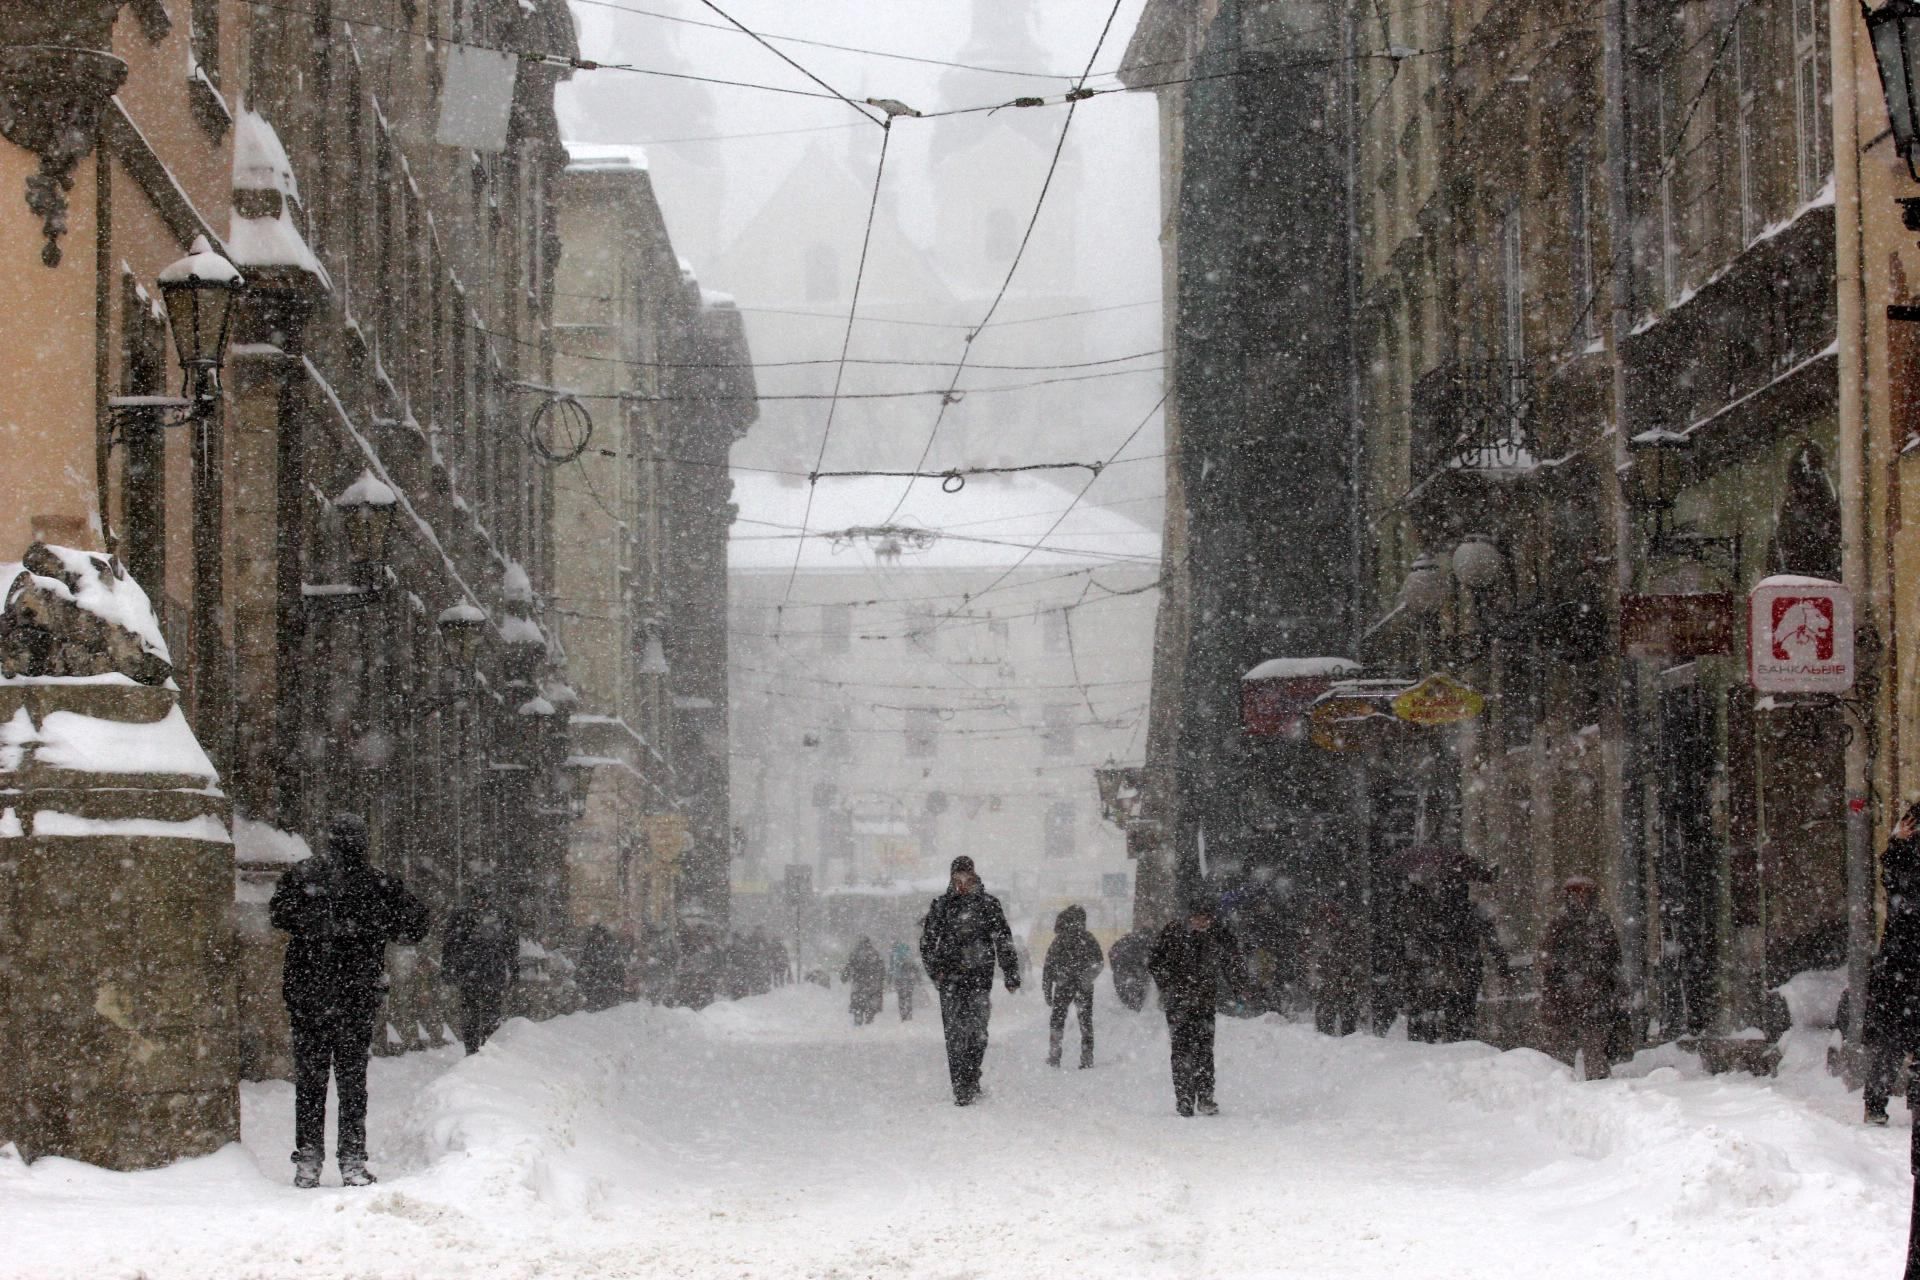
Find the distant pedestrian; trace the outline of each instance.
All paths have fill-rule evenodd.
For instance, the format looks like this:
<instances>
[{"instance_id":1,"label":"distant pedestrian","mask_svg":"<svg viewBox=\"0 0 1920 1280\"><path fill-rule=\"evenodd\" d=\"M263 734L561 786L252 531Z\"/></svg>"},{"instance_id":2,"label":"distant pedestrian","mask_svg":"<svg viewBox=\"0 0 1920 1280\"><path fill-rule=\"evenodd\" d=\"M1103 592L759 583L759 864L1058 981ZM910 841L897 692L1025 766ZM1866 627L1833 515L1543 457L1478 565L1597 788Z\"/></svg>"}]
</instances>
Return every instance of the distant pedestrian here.
<instances>
[{"instance_id":1,"label":"distant pedestrian","mask_svg":"<svg viewBox=\"0 0 1920 1280\"><path fill-rule=\"evenodd\" d=\"M1150 984L1149 962L1154 943L1154 935L1146 929L1136 929L1114 942L1107 956L1117 997L1127 1009L1137 1012L1143 1008Z\"/></svg>"},{"instance_id":2,"label":"distant pedestrian","mask_svg":"<svg viewBox=\"0 0 1920 1280\"><path fill-rule=\"evenodd\" d=\"M272 925L289 934L283 973L283 996L290 1015L295 1082L295 1186L316 1187L324 1161L325 1115L328 1079L332 1074L339 1100L336 1154L343 1185L364 1186L376 1181L366 1166L367 1069L374 1019L385 988L384 960L387 943L418 943L428 927L428 909L407 891L400 880L372 868L368 863L369 833L360 816L341 812L330 821L324 850L284 872L268 906Z\"/></svg>"},{"instance_id":3,"label":"distant pedestrian","mask_svg":"<svg viewBox=\"0 0 1920 1280\"><path fill-rule=\"evenodd\" d=\"M962 856L952 860L948 892L933 901L926 916L920 947L921 959L940 1001L950 1076L956 1105L969 1106L980 1096L980 1075L988 1041L991 987L996 963L1000 967L1007 992L1017 992L1021 983L1019 965L1003 908L996 898L985 892L970 857Z\"/></svg>"},{"instance_id":4,"label":"distant pedestrian","mask_svg":"<svg viewBox=\"0 0 1920 1280\"><path fill-rule=\"evenodd\" d=\"M461 1036L467 1054L476 1054L501 1024L507 988L519 977L520 938L516 923L497 905L492 888L482 882L471 890L468 904L450 915L442 945L442 971L454 984L461 998Z\"/></svg>"},{"instance_id":5,"label":"distant pedestrian","mask_svg":"<svg viewBox=\"0 0 1920 1280\"><path fill-rule=\"evenodd\" d=\"M888 962L889 979L895 991L900 1021L911 1021L918 986L921 979L920 967L906 941L896 941L892 946Z\"/></svg>"},{"instance_id":6,"label":"distant pedestrian","mask_svg":"<svg viewBox=\"0 0 1920 1280\"><path fill-rule=\"evenodd\" d=\"M881 1010L886 977L885 963L869 938L863 936L858 940L841 975L842 982L850 986L850 1010L855 1026L863 1026L871 1023Z\"/></svg>"},{"instance_id":7,"label":"distant pedestrian","mask_svg":"<svg viewBox=\"0 0 1920 1280\"><path fill-rule=\"evenodd\" d=\"M1055 936L1046 953L1042 974L1042 994L1050 1009L1048 1066L1060 1066L1065 1024L1069 1009L1077 1005L1081 1042L1079 1066L1083 1069L1092 1067L1094 1050L1093 1005L1094 982L1105 963L1100 945L1087 928L1085 909L1073 904L1056 917Z\"/></svg>"},{"instance_id":8,"label":"distant pedestrian","mask_svg":"<svg viewBox=\"0 0 1920 1280\"><path fill-rule=\"evenodd\" d=\"M1170 1033L1172 1071L1177 1111L1181 1116L1216 1115L1214 1047L1216 1010L1222 983L1234 991L1242 984L1237 941L1227 928L1215 920L1215 907L1205 898L1196 898L1182 917L1167 924L1158 937L1148 964L1160 989Z\"/></svg>"},{"instance_id":9,"label":"distant pedestrian","mask_svg":"<svg viewBox=\"0 0 1920 1280\"><path fill-rule=\"evenodd\" d=\"M1542 1019L1556 1056L1572 1067L1577 1055L1584 1060L1586 1079L1607 1078L1611 1072L1610 1040L1621 1005L1620 946L1613 924L1598 900L1598 885L1586 876L1572 876L1563 884L1563 906L1546 928L1540 953Z\"/></svg>"},{"instance_id":10,"label":"distant pedestrian","mask_svg":"<svg viewBox=\"0 0 1920 1280\"><path fill-rule=\"evenodd\" d=\"M1885 1125L1888 1121L1887 1104L1900 1064L1920 1047L1920 802L1909 807L1895 826L1882 858L1881 877L1886 899L1886 919L1881 941L1868 978L1863 1034L1866 1063L1863 1116L1868 1124ZM1910 1105L1920 1080L1910 1084Z\"/></svg>"},{"instance_id":11,"label":"distant pedestrian","mask_svg":"<svg viewBox=\"0 0 1920 1280\"><path fill-rule=\"evenodd\" d=\"M1317 927L1310 937L1308 949L1309 982L1313 1001L1316 1029L1327 1036L1351 1035L1358 1027L1364 986L1363 967L1344 909L1336 902L1328 899L1320 908Z\"/></svg>"},{"instance_id":12,"label":"distant pedestrian","mask_svg":"<svg viewBox=\"0 0 1920 1280\"><path fill-rule=\"evenodd\" d=\"M628 968L630 957L627 946L603 924L596 923L588 929L582 948L575 982L585 1008L590 1011L599 1011L611 1008L627 999Z\"/></svg>"}]
</instances>

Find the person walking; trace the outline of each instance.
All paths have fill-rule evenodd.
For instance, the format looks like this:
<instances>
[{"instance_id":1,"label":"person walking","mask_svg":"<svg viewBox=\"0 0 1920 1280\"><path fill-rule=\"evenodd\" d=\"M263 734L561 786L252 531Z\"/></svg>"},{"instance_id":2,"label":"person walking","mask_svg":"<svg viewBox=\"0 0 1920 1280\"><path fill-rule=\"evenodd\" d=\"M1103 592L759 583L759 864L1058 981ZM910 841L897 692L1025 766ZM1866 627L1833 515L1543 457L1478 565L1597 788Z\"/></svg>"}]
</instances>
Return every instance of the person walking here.
<instances>
[{"instance_id":1,"label":"person walking","mask_svg":"<svg viewBox=\"0 0 1920 1280\"><path fill-rule=\"evenodd\" d=\"M1081 1040L1079 1067L1085 1070L1093 1065L1094 1042L1092 1001L1095 980L1105 965L1101 946L1087 928L1085 909L1076 904L1065 908L1056 919L1056 934L1046 953L1042 973L1042 994L1050 1009L1048 1065L1057 1068L1061 1062L1065 1022L1070 1007L1077 1005Z\"/></svg>"},{"instance_id":2,"label":"person walking","mask_svg":"<svg viewBox=\"0 0 1920 1280\"><path fill-rule=\"evenodd\" d=\"M1863 1032L1865 1055L1864 1122L1880 1126L1888 1123L1887 1103L1900 1065L1907 1055L1920 1049L1920 803L1911 804L1894 827L1881 861L1881 877L1886 899L1885 928L1868 977ZM1910 1084L1909 1101L1913 1103L1913 1089Z\"/></svg>"},{"instance_id":3,"label":"person walking","mask_svg":"<svg viewBox=\"0 0 1920 1280\"><path fill-rule=\"evenodd\" d=\"M283 874L268 904L271 924L289 935L283 971L283 997L290 1017L295 1084L295 1187L317 1187L324 1161L325 1113L329 1074L339 1095L336 1156L343 1185L364 1186L377 1181L366 1165L367 1068L375 1015L385 990L384 951L389 942L417 943L428 930L428 910L398 879L376 870L368 864L369 834L364 818L341 812L330 820L323 852L294 865Z\"/></svg>"},{"instance_id":4,"label":"person walking","mask_svg":"<svg viewBox=\"0 0 1920 1280\"><path fill-rule=\"evenodd\" d=\"M1353 1034L1359 1026L1362 994L1364 986L1363 966L1354 943L1347 913L1337 901L1326 899L1319 906L1317 926L1308 939L1308 982L1313 1002L1315 1026L1321 1034L1342 1037Z\"/></svg>"},{"instance_id":5,"label":"person walking","mask_svg":"<svg viewBox=\"0 0 1920 1280\"><path fill-rule=\"evenodd\" d=\"M882 1008L886 974L885 963L869 938L863 936L858 940L841 975L842 982L850 985L850 1012L856 1026L868 1025L876 1018Z\"/></svg>"},{"instance_id":6,"label":"person walking","mask_svg":"<svg viewBox=\"0 0 1920 1280\"><path fill-rule=\"evenodd\" d=\"M1216 1115L1214 1054L1215 1018L1221 983L1235 989L1241 985L1238 943L1229 930L1216 921L1214 905L1204 898L1193 899L1185 916L1168 923L1160 933L1149 959L1149 969L1160 989L1170 1035L1171 1065L1178 1115Z\"/></svg>"},{"instance_id":7,"label":"person walking","mask_svg":"<svg viewBox=\"0 0 1920 1280\"><path fill-rule=\"evenodd\" d=\"M1598 901L1598 886L1590 877L1576 875L1563 882L1563 906L1546 928L1540 953L1541 1015L1555 1055L1572 1067L1577 1055L1584 1060L1586 1079L1607 1078L1611 1072L1610 1040L1621 1001L1620 944L1612 922Z\"/></svg>"},{"instance_id":8,"label":"person walking","mask_svg":"<svg viewBox=\"0 0 1920 1280\"><path fill-rule=\"evenodd\" d=\"M590 1011L601 1011L611 1008L627 999L627 977L630 954L624 942L602 923L595 923L588 929L583 942L576 977L576 985L585 1008Z\"/></svg>"},{"instance_id":9,"label":"person walking","mask_svg":"<svg viewBox=\"0 0 1920 1280\"><path fill-rule=\"evenodd\" d=\"M890 980L895 992L900 1021L911 1021L921 971L906 941L896 941L891 948L888 965Z\"/></svg>"},{"instance_id":10,"label":"person walking","mask_svg":"<svg viewBox=\"0 0 1920 1280\"><path fill-rule=\"evenodd\" d=\"M971 858L963 855L952 860L949 889L931 903L925 920L920 947L921 961L939 997L950 1077L956 1105L969 1106L980 1097L980 1077L988 1040L991 986L996 962L1001 970L1007 992L1018 992L1021 982L1018 961L1003 908L996 898L985 892Z\"/></svg>"},{"instance_id":11,"label":"person walking","mask_svg":"<svg viewBox=\"0 0 1920 1280\"><path fill-rule=\"evenodd\" d=\"M1148 962L1153 949L1154 935L1146 929L1135 929L1114 942L1107 955L1116 994L1123 1006L1136 1013L1143 1008L1150 982Z\"/></svg>"},{"instance_id":12,"label":"person walking","mask_svg":"<svg viewBox=\"0 0 1920 1280\"><path fill-rule=\"evenodd\" d=\"M467 1054L477 1053L501 1023L506 989L519 975L519 931L509 916L496 905L491 888L482 882L473 888L469 904L450 915L442 948L442 969L459 992L462 1008L461 1036Z\"/></svg>"}]
</instances>

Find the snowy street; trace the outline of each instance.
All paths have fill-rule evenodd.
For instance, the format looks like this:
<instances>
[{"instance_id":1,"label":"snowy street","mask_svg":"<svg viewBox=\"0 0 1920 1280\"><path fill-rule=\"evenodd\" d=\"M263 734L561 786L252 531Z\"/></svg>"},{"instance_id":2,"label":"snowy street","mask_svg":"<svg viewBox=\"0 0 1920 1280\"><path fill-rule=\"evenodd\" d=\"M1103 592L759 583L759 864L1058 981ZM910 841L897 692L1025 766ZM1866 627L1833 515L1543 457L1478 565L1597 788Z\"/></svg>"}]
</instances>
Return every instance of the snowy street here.
<instances>
[{"instance_id":1,"label":"snowy street","mask_svg":"<svg viewBox=\"0 0 1920 1280\"><path fill-rule=\"evenodd\" d=\"M374 1062L370 1131L379 1187L309 1191L290 1188L291 1086L279 1082L245 1087L245 1146L154 1172L121 1175L61 1160L0 1163L0 1275L145 1278L535 1276L598 1277L1029 1277L1060 1268L1098 1277L1421 1277L1890 1275L1899 1264L1907 1219L1906 1109L1883 1131L1858 1125L1858 1100L1824 1074L1813 1033L1791 1034L1780 1079L1709 1078L1671 1049L1645 1053L1615 1081L1576 1086L1561 1066L1535 1053L1325 1037L1273 1020L1220 1022L1221 1118L1181 1120L1172 1113L1163 1022L1121 1010L1103 983L1096 1069L1046 1068L1044 1012L1034 994L997 995L984 1103L967 1111L950 1105L934 1009L902 1026L891 1005L871 1029L848 1026L843 995L808 988L692 1012L636 1005L542 1023L512 1022L472 1061L453 1049Z\"/></svg>"}]
</instances>

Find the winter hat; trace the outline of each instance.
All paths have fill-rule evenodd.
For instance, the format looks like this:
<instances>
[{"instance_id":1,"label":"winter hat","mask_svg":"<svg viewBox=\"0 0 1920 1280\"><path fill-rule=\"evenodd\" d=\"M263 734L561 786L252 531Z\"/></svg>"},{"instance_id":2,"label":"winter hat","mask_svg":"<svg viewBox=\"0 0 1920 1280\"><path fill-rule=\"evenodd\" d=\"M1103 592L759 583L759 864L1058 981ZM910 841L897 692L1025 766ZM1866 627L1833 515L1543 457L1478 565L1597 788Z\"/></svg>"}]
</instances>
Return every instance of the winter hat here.
<instances>
[{"instance_id":1,"label":"winter hat","mask_svg":"<svg viewBox=\"0 0 1920 1280\"><path fill-rule=\"evenodd\" d=\"M1064 908L1056 918L1056 932L1062 932L1084 928L1086 923L1086 913L1084 908L1077 904Z\"/></svg>"},{"instance_id":2,"label":"winter hat","mask_svg":"<svg viewBox=\"0 0 1920 1280\"><path fill-rule=\"evenodd\" d=\"M364 819L356 814L344 811L334 814L330 821L327 836L328 847L335 855L348 860L360 860L367 856L370 843L368 827Z\"/></svg>"},{"instance_id":3,"label":"winter hat","mask_svg":"<svg viewBox=\"0 0 1920 1280\"><path fill-rule=\"evenodd\" d=\"M950 876L965 873L971 875L977 875L973 860L968 856L963 855L955 857L950 866Z\"/></svg>"}]
</instances>

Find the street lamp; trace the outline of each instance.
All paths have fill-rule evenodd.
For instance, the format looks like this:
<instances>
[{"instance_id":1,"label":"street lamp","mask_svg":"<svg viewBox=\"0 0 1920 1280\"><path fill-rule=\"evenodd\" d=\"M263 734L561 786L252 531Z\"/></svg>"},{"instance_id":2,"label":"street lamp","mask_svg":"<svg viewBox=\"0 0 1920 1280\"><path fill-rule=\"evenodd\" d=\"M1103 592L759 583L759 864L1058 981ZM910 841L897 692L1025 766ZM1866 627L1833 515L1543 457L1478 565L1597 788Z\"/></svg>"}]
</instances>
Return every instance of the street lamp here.
<instances>
[{"instance_id":1,"label":"street lamp","mask_svg":"<svg viewBox=\"0 0 1920 1280\"><path fill-rule=\"evenodd\" d=\"M169 319L179 364L188 374L190 400L211 400L217 387L217 371L224 362L234 299L246 281L230 261L212 249L205 236L197 236L188 255L162 270L157 278Z\"/></svg>"},{"instance_id":2,"label":"street lamp","mask_svg":"<svg viewBox=\"0 0 1920 1280\"><path fill-rule=\"evenodd\" d=\"M1448 592L1446 571L1435 556L1423 554L1414 560L1403 583L1401 598L1406 610L1417 618L1432 617L1444 607Z\"/></svg>"},{"instance_id":3,"label":"street lamp","mask_svg":"<svg viewBox=\"0 0 1920 1280\"><path fill-rule=\"evenodd\" d=\"M362 588L378 587L388 557L388 542L397 495L368 468L333 500L332 506L343 516L352 576Z\"/></svg>"},{"instance_id":4,"label":"street lamp","mask_svg":"<svg viewBox=\"0 0 1920 1280\"><path fill-rule=\"evenodd\" d=\"M1506 574L1506 560L1492 538L1484 534L1467 534L1453 551L1452 564L1454 575L1464 587L1476 593L1483 593L1497 585Z\"/></svg>"},{"instance_id":5,"label":"street lamp","mask_svg":"<svg viewBox=\"0 0 1920 1280\"><path fill-rule=\"evenodd\" d=\"M441 612L437 619L437 627L442 640L447 666L456 672L464 672L471 669L477 656L479 642L487 619L486 612L473 604L463 601Z\"/></svg>"},{"instance_id":6,"label":"street lamp","mask_svg":"<svg viewBox=\"0 0 1920 1280\"><path fill-rule=\"evenodd\" d=\"M1862 8L1888 108L1890 124L1895 143L1915 180L1920 180L1920 167L1916 167L1916 140L1920 138L1920 0L1890 0L1877 9L1868 9L1863 2Z\"/></svg>"}]
</instances>

